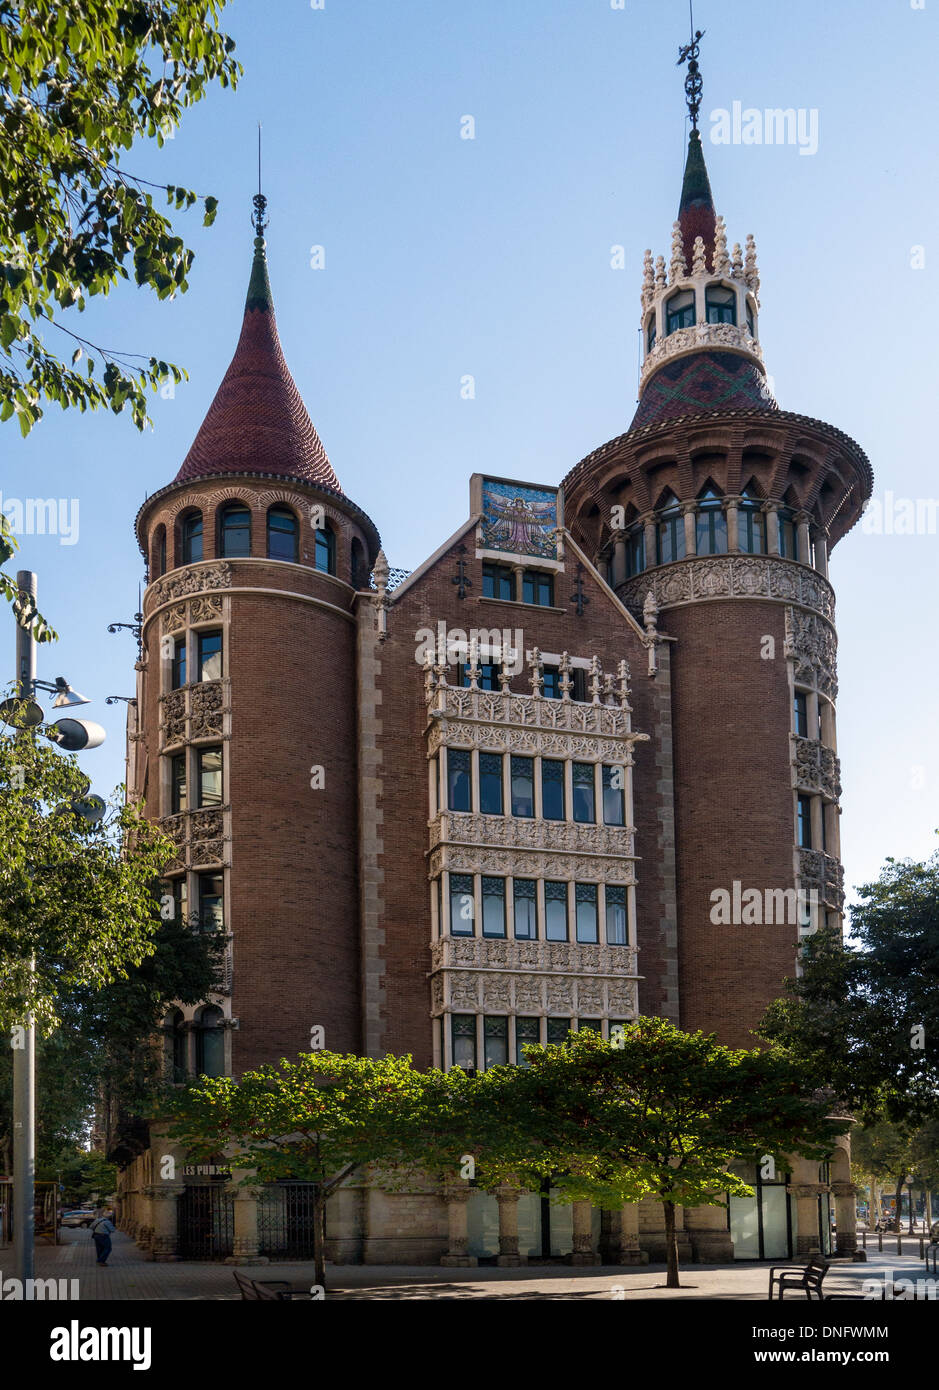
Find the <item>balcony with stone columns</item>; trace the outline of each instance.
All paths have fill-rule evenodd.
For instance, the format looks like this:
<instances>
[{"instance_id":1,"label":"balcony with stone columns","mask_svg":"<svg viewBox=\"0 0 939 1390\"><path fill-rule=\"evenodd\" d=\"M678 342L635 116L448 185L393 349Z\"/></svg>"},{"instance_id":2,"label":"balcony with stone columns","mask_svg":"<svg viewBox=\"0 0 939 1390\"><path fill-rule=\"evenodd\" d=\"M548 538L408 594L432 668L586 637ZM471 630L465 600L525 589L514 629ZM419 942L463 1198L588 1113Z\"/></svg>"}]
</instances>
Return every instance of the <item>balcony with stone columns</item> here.
<instances>
[{"instance_id":1,"label":"balcony with stone columns","mask_svg":"<svg viewBox=\"0 0 939 1390\"><path fill-rule=\"evenodd\" d=\"M431 954L432 1014L460 1011L531 1016L557 1016L629 1018L637 1014L637 953L634 947L562 942L447 937L432 943Z\"/></svg>"}]
</instances>

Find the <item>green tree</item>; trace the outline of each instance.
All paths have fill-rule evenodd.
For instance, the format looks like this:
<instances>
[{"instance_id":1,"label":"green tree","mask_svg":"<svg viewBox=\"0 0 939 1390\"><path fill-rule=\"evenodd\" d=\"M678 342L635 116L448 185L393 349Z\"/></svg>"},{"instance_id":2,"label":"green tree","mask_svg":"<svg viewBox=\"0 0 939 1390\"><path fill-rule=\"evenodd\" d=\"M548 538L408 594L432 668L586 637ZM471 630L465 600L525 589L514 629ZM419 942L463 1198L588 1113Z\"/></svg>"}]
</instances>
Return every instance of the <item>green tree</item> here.
<instances>
[{"instance_id":1,"label":"green tree","mask_svg":"<svg viewBox=\"0 0 939 1390\"><path fill-rule=\"evenodd\" d=\"M788 997L771 1004L759 1031L782 1046L808 1070L817 1086L829 1086L863 1118L916 1122L939 1113L939 854L924 863L889 860L878 880L859 889L860 901L851 911L852 949L844 949L839 933L823 930L806 940L801 978L788 982Z\"/></svg>"},{"instance_id":2,"label":"green tree","mask_svg":"<svg viewBox=\"0 0 939 1390\"><path fill-rule=\"evenodd\" d=\"M41 1180L58 1180L62 1187L61 1199L63 1210L85 1204L96 1197L101 1201L115 1190L118 1170L100 1152L65 1146L47 1162L37 1162L37 1177Z\"/></svg>"},{"instance_id":3,"label":"green tree","mask_svg":"<svg viewBox=\"0 0 939 1390\"><path fill-rule=\"evenodd\" d=\"M84 410L107 406L117 413L127 407L139 429L146 423L146 392L168 377L181 381L182 369L151 356L118 353L84 338L69 315L130 277L163 299L185 291L193 257L156 203L157 194L173 209L190 208L199 196L187 187L153 184L129 172L122 161L138 139L155 139L159 146L174 133L184 110L202 98L211 84L234 86L241 71L232 54L234 43L216 27L226 0L0 0L0 421L16 417L24 436L41 416L43 401ZM203 197L204 223L213 222L217 199ZM57 336L68 341L68 362L50 345Z\"/></svg>"},{"instance_id":4,"label":"green tree","mask_svg":"<svg viewBox=\"0 0 939 1390\"><path fill-rule=\"evenodd\" d=\"M892 1228L899 1233L902 1193L912 1160L912 1134L909 1127L883 1120L862 1124L851 1131L852 1164L855 1171L863 1175L873 1192L875 1184L882 1191L895 1191L896 1203Z\"/></svg>"}]
</instances>

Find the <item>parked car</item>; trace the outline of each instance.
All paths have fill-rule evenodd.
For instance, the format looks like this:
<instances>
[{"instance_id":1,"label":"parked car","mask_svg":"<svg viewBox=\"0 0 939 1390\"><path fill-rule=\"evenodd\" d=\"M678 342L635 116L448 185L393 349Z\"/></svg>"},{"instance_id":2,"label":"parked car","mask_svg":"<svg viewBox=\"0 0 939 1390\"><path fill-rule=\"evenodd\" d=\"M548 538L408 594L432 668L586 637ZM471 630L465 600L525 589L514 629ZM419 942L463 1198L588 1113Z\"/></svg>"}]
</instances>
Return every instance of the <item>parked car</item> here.
<instances>
[{"instance_id":1,"label":"parked car","mask_svg":"<svg viewBox=\"0 0 939 1390\"><path fill-rule=\"evenodd\" d=\"M61 1226L72 1228L88 1227L94 1219L94 1209L82 1207L65 1211L61 1214L60 1221Z\"/></svg>"}]
</instances>

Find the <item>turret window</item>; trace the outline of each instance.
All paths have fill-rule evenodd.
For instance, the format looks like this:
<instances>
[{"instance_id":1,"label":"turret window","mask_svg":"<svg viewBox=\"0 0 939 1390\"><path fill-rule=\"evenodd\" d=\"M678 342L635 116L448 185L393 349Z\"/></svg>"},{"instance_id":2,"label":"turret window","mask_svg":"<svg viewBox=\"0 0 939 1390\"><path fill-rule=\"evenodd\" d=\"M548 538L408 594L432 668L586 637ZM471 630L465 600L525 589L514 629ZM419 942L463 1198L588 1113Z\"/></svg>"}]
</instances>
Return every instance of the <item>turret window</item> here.
<instances>
[{"instance_id":1,"label":"turret window","mask_svg":"<svg viewBox=\"0 0 939 1390\"><path fill-rule=\"evenodd\" d=\"M656 330L656 320L654 314L649 323L647 331L647 351L651 352L655 344L657 335Z\"/></svg>"},{"instance_id":2,"label":"turret window","mask_svg":"<svg viewBox=\"0 0 939 1390\"><path fill-rule=\"evenodd\" d=\"M765 518L762 508L762 500L749 490L744 490L738 508L738 546L741 551L754 554L761 554L766 552L765 525Z\"/></svg>"},{"instance_id":3,"label":"turret window","mask_svg":"<svg viewBox=\"0 0 939 1390\"><path fill-rule=\"evenodd\" d=\"M730 324L735 325L737 321L736 292L732 289L719 285L707 287L706 294L706 320L708 324Z\"/></svg>"},{"instance_id":4,"label":"turret window","mask_svg":"<svg viewBox=\"0 0 939 1390\"><path fill-rule=\"evenodd\" d=\"M199 808L204 808L222 805L223 797L222 770L222 750L219 746L209 748L199 748L197 752Z\"/></svg>"},{"instance_id":5,"label":"turret window","mask_svg":"<svg viewBox=\"0 0 939 1390\"><path fill-rule=\"evenodd\" d=\"M267 513L267 558L294 563L298 561L298 549L299 529L296 515L287 507L273 507Z\"/></svg>"},{"instance_id":6,"label":"turret window","mask_svg":"<svg viewBox=\"0 0 939 1390\"><path fill-rule=\"evenodd\" d=\"M251 517L249 509L243 503L235 502L225 506L219 513L219 555L225 558L245 558L251 555Z\"/></svg>"},{"instance_id":7,"label":"turret window","mask_svg":"<svg viewBox=\"0 0 939 1390\"><path fill-rule=\"evenodd\" d=\"M798 690L794 696L794 720L795 732L798 737L808 738L808 726L807 693Z\"/></svg>"},{"instance_id":8,"label":"turret window","mask_svg":"<svg viewBox=\"0 0 939 1390\"><path fill-rule=\"evenodd\" d=\"M642 572L645 567L645 527L639 524L628 532L625 539L626 545L626 577L632 577Z\"/></svg>"},{"instance_id":9,"label":"turret window","mask_svg":"<svg viewBox=\"0 0 939 1390\"><path fill-rule=\"evenodd\" d=\"M218 931L223 928L224 906L224 884L223 875L219 872L201 873L197 875L198 895L198 920L200 928L204 931Z\"/></svg>"},{"instance_id":10,"label":"turret window","mask_svg":"<svg viewBox=\"0 0 939 1390\"><path fill-rule=\"evenodd\" d=\"M668 300L666 306L666 333L670 334L678 330L695 326L695 294L691 289L677 293Z\"/></svg>"},{"instance_id":11,"label":"turret window","mask_svg":"<svg viewBox=\"0 0 939 1390\"><path fill-rule=\"evenodd\" d=\"M200 562L203 557L203 520L201 512L196 511L188 514L182 519L181 526L182 560L183 565Z\"/></svg>"},{"instance_id":12,"label":"turret window","mask_svg":"<svg viewBox=\"0 0 939 1390\"><path fill-rule=\"evenodd\" d=\"M807 795L799 795L797 799L797 844L803 848L813 848L811 816L811 806L812 798Z\"/></svg>"},{"instance_id":13,"label":"turret window","mask_svg":"<svg viewBox=\"0 0 939 1390\"><path fill-rule=\"evenodd\" d=\"M335 533L327 521L323 528L317 528L315 535L315 568L325 573L336 574L336 550Z\"/></svg>"},{"instance_id":14,"label":"turret window","mask_svg":"<svg viewBox=\"0 0 939 1390\"><path fill-rule=\"evenodd\" d=\"M171 814L178 814L188 810L186 762L186 753L180 753L173 756L171 760Z\"/></svg>"},{"instance_id":15,"label":"turret window","mask_svg":"<svg viewBox=\"0 0 939 1390\"><path fill-rule=\"evenodd\" d=\"M225 1052L222 1010L217 1005L203 1007L196 1030L196 1074L212 1077L220 1077L225 1075L224 1056Z\"/></svg>"},{"instance_id":16,"label":"turret window","mask_svg":"<svg viewBox=\"0 0 939 1390\"><path fill-rule=\"evenodd\" d=\"M746 308L746 316L747 328L752 338L755 337L755 321L752 306L748 300Z\"/></svg>"},{"instance_id":17,"label":"turret window","mask_svg":"<svg viewBox=\"0 0 939 1390\"><path fill-rule=\"evenodd\" d=\"M723 507L723 498L712 488L707 488L698 496L696 519L696 547L698 555L726 553L728 548L726 516Z\"/></svg>"},{"instance_id":18,"label":"turret window","mask_svg":"<svg viewBox=\"0 0 939 1390\"><path fill-rule=\"evenodd\" d=\"M782 557L792 560L798 560L797 539L797 532L792 510L788 508L780 508L778 512L779 538L779 552Z\"/></svg>"},{"instance_id":19,"label":"turret window","mask_svg":"<svg viewBox=\"0 0 939 1390\"><path fill-rule=\"evenodd\" d=\"M217 680L222 677L222 632L218 630L199 631L197 638L198 650L198 680L201 682Z\"/></svg>"},{"instance_id":20,"label":"turret window","mask_svg":"<svg viewBox=\"0 0 939 1390\"><path fill-rule=\"evenodd\" d=\"M187 645L186 636L174 639L172 669L172 689L179 689L186 685L187 679Z\"/></svg>"},{"instance_id":21,"label":"turret window","mask_svg":"<svg viewBox=\"0 0 939 1390\"><path fill-rule=\"evenodd\" d=\"M657 563L662 564L685 558L685 540L684 523L680 506L673 494L660 513L657 529Z\"/></svg>"}]
</instances>

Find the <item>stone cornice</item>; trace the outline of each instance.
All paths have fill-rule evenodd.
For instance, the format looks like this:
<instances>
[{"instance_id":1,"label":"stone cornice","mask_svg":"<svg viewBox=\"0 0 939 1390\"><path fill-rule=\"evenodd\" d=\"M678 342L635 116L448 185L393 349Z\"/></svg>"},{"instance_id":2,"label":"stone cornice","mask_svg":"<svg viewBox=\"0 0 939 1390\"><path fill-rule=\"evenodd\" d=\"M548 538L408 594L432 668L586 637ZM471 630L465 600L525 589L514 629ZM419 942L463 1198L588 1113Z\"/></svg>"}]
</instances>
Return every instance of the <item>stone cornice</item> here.
<instances>
[{"instance_id":1,"label":"stone cornice","mask_svg":"<svg viewBox=\"0 0 939 1390\"><path fill-rule=\"evenodd\" d=\"M811 567L776 556L744 554L697 556L650 568L631 578L619 588L619 593L634 612L641 612L647 594L652 591L658 610L713 600L752 599L781 603L807 609L833 624L835 603L834 592L829 582Z\"/></svg>"}]
</instances>

